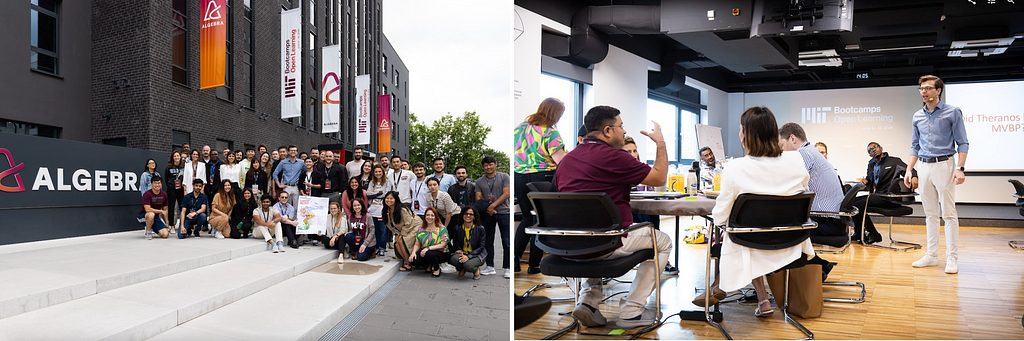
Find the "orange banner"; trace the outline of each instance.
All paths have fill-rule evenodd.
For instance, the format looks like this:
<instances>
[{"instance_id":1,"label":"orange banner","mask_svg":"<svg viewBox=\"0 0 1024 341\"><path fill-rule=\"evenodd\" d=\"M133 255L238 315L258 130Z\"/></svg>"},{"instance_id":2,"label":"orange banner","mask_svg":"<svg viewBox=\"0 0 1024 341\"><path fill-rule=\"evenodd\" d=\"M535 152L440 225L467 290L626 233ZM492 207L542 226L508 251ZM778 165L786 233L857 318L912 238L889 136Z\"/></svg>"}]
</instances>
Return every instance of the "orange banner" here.
<instances>
[{"instance_id":1,"label":"orange banner","mask_svg":"<svg viewBox=\"0 0 1024 341\"><path fill-rule=\"evenodd\" d=\"M200 41L200 54L201 80L200 89L206 89L225 86L226 50L226 27L227 9L225 5L225 0L201 0L203 17L201 22Z\"/></svg>"},{"instance_id":2,"label":"orange banner","mask_svg":"<svg viewBox=\"0 0 1024 341\"><path fill-rule=\"evenodd\" d=\"M390 141L391 137L390 110L391 112L391 95L378 95L378 126L379 130L378 137L378 153L386 153L391 151Z\"/></svg>"}]
</instances>

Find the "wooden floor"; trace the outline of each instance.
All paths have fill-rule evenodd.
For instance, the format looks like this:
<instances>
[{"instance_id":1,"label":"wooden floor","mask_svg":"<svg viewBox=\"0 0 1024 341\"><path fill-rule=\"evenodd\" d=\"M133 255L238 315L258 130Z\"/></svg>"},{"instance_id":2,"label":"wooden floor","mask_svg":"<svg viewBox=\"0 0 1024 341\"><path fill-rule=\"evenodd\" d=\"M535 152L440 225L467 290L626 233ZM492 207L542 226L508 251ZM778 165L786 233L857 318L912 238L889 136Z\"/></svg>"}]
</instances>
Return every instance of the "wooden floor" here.
<instances>
[{"instance_id":1,"label":"wooden floor","mask_svg":"<svg viewBox=\"0 0 1024 341\"><path fill-rule=\"evenodd\" d=\"M960 231L959 274L945 274L944 235L940 239L938 267L912 268L910 264L921 257L925 251L897 252L853 244L844 254L820 254L823 258L839 263L829 276L829 281L855 281L867 284L867 301L857 304L825 302L822 316L814 319L796 319L813 332L817 339L1024 339L1024 329L1021 318L1024 313L1024 253L1013 250L1007 244L1007 240L1024 240L1024 228L1004 228L962 227ZM679 276L662 276L662 316L698 308L690 303L698 288L704 288L705 245L681 245ZM722 324L734 339L796 339L804 337L802 333L787 323L779 310L770 318L757 318L752 315L756 305L731 302L720 305L726 319ZM644 335L643 339L724 339L723 334L705 322L682 321L677 317L671 317L658 330ZM568 325L572 320L556 313L572 311L572 303L555 303L545 317L514 333L516 339L539 339ZM514 274L515 292L521 294L537 283L557 283L560 279L539 274L529 275L525 271ZM922 225L893 225L895 239L924 243L926 228ZM599 306L610 324L618 316L618 295ZM857 294L859 290L824 287L824 297L848 297ZM572 297L567 288L542 289L537 295L552 297ZM626 339L622 337L579 336L570 331L559 339ZM606 295L628 289L628 284L611 284L605 287ZM667 217L661 227L671 235L675 224ZM601 327L583 330L593 333L608 333L614 329ZM683 218L682 227L703 223ZM647 307L655 307L653 294ZM627 280L634 276L632 272L621 279Z\"/></svg>"}]
</instances>

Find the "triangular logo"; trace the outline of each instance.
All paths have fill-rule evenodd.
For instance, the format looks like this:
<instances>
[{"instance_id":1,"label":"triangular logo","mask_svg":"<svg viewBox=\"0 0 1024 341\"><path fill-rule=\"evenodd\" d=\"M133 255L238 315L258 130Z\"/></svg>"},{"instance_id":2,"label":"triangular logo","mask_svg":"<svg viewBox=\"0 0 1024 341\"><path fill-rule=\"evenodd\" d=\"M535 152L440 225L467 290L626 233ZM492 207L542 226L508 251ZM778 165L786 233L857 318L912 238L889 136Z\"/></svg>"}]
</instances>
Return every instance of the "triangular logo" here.
<instances>
[{"instance_id":1,"label":"triangular logo","mask_svg":"<svg viewBox=\"0 0 1024 341\"><path fill-rule=\"evenodd\" d=\"M220 12L221 6L217 5L216 1L209 1L208 3L207 10L205 16L203 20L206 21L213 20L217 20L222 18Z\"/></svg>"},{"instance_id":2,"label":"triangular logo","mask_svg":"<svg viewBox=\"0 0 1024 341\"><path fill-rule=\"evenodd\" d=\"M388 121L386 120L381 120L381 123L379 129L386 130L390 130L390 125Z\"/></svg>"}]
</instances>

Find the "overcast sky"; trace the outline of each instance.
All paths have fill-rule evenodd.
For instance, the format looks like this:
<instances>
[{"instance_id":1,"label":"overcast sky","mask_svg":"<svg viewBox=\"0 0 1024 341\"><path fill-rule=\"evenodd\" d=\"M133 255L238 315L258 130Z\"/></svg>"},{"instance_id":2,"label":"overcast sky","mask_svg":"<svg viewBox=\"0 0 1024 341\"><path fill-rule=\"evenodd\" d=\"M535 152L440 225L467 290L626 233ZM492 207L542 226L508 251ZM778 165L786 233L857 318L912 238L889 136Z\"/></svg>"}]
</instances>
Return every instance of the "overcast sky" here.
<instances>
[{"instance_id":1,"label":"overcast sky","mask_svg":"<svg viewBox=\"0 0 1024 341\"><path fill-rule=\"evenodd\" d=\"M421 121L432 122L448 113L459 115L466 111L476 111L483 122L493 128L486 142L489 147L506 152L511 157L512 132L511 121L511 57L512 1L424 0L383 0L383 31L409 70L409 111L416 114Z\"/></svg>"}]
</instances>

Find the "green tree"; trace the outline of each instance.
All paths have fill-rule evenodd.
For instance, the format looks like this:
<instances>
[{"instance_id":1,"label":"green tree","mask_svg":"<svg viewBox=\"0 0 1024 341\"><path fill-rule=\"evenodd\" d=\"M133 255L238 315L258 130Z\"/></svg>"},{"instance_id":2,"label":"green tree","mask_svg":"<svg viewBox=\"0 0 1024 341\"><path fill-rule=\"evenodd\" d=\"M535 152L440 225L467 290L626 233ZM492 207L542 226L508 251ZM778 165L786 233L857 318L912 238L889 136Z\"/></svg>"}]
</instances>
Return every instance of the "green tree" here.
<instances>
[{"instance_id":1,"label":"green tree","mask_svg":"<svg viewBox=\"0 0 1024 341\"><path fill-rule=\"evenodd\" d=\"M485 146L485 141L492 128L482 123L476 112L466 112L459 116L455 116L450 113L435 121L429 127L423 122L419 121L415 113L410 113L410 163L423 162L427 165L428 173L432 171L431 161L436 157L443 157L446 161L446 173L454 173L454 168L458 165L465 165L468 169L469 177L474 179L483 175L481 161L484 155L491 155L496 158L498 171L509 173L510 160L507 154Z\"/></svg>"}]
</instances>

